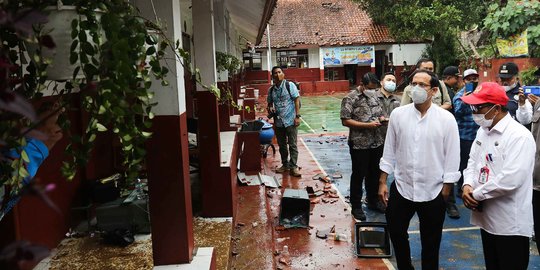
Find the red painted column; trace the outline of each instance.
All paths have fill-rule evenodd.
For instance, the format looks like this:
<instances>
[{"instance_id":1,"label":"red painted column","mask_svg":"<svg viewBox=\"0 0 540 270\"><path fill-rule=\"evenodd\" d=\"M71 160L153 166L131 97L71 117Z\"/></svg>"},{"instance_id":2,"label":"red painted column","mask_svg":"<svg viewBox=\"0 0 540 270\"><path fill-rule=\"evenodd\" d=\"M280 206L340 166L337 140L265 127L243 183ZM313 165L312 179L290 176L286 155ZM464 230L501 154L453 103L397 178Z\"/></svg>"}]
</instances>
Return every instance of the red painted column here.
<instances>
[{"instance_id":1,"label":"red painted column","mask_svg":"<svg viewBox=\"0 0 540 270\"><path fill-rule=\"evenodd\" d=\"M181 116L156 116L153 120L153 135L147 145L149 198L150 216L152 224L152 242L154 265L166 265L191 262L194 246L192 222L193 218L192 214L191 193L189 171L189 163L186 114L182 112Z\"/></svg>"},{"instance_id":2,"label":"red painted column","mask_svg":"<svg viewBox=\"0 0 540 270\"><path fill-rule=\"evenodd\" d=\"M198 121L199 123L199 139L198 143L200 166L200 176L202 191L201 193L202 199L203 216L210 217L217 217L230 216L221 213L219 205L227 203L223 201L220 202L219 198L225 196L223 188L218 188L218 186L223 184L219 180L223 178L220 174L220 158L221 148L220 143L218 107L216 98L210 91L197 91L197 97L198 107L200 108Z\"/></svg>"},{"instance_id":3,"label":"red painted column","mask_svg":"<svg viewBox=\"0 0 540 270\"><path fill-rule=\"evenodd\" d=\"M320 76L320 81L324 81L324 69L319 69L320 71L320 75L319 78Z\"/></svg>"}]
</instances>

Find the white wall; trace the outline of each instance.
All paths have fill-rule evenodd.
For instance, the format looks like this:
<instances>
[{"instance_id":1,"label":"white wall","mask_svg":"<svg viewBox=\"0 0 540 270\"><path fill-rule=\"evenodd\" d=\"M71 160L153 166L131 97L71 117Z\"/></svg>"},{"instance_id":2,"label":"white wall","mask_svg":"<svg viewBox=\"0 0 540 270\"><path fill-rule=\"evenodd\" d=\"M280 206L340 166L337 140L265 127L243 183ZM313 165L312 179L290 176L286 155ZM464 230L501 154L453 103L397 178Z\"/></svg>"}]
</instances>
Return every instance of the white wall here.
<instances>
[{"instance_id":1,"label":"white wall","mask_svg":"<svg viewBox=\"0 0 540 270\"><path fill-rule=\"evenodd\" d=\"M262 70L268 70L268 62L267 57L268 49L266 48L259 48L261 49L257 49L257 51L262 51ZM270 68L277 65L276 54L277 49L273 48L272 47L271 54L271 62ZM311 65L311 62L308 64ZM312 59L308 60L311 61L311 60Z\"/></svg>"},{"instance_id":2,"label":"white wall","mask_svg":"<svg viewBox=\"0 0 540 270\"><path fill-rule=\"evenodd\" d=\"M320 68L320 52L319 47L314 47L316 48L309 48L308 51L309 56L308 61L309 62L308 65L309 68Z\"/></svg>"},{"instance_id":3,"label":"white wall","mask_svg":"<svg viewBox=\"0 0 540 270\"><path fill-rule=\"evenodd\" d=\"M402 66L405 60L409 66L414 65L421 57L423 51L426 47L426 44L421 44L398 44L388 45L386 51L386 55L389 55L389 53L393 53L393 62L395 66ZM385 48L382 46L376 46L376 50L380 50Z\"/></svg>"}]
</instances>

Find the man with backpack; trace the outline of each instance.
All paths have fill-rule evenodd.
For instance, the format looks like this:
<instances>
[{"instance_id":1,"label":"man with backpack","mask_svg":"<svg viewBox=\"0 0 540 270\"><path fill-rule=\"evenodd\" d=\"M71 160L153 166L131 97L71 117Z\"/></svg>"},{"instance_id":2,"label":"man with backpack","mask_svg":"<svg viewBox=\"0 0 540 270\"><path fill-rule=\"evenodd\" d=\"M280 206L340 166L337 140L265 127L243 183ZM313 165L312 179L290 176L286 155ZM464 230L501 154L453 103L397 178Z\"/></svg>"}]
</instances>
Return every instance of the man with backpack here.
<instances>
[{"instance_id":1,"label":"man with backpack","mask_svg":"<svg viewBox=\"0 0 540 270\"><path fill-rule=\"evenodd\" d=\"M297 128L300 124L300 97L298 89L295 84L284 79L285 75L280 67L272 67L273 86L270 87L267 99L268 106L267 110L274 119L274 124L276 127L276 137L278 142L280 155L281 155L282 166L276 169L276 173L283 173L289 171L290 175L296 177L302 177L297 165L298 154L297 139Z\"/></svg>"}]
</instances>

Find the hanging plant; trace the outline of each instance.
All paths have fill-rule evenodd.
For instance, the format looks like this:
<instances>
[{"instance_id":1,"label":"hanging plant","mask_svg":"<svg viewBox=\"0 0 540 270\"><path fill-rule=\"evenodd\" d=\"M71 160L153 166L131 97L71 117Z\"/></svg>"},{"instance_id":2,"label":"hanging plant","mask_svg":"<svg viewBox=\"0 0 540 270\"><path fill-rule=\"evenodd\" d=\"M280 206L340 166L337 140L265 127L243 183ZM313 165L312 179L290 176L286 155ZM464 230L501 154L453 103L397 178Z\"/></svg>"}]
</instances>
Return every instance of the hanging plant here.
<instances>
[{"instance_id":1,"label":"hanging plant","mask_svg":"<svg viewBox=\"0 0 540 270\"><path fill-rule=\"evenodd\" d=\"M0 93L12 95L23 100L40 99L45 89L52 90L61 106L68 109L73 98L80 97L81 107L88 119L86 128L82 133L68 135L72 140L65 152L69 160L65 161L62 170L63 174L69 179L73 179L78 167L86 164L95 139L100 132L112 132L121 144L126 179L132 180L137 177L146 153L144 143L150 136L153 103L152 80L157 79L163 86L168 84L165 78L169 69L161 63L169 43L160 38L162 32L159 26L143 18L135 7L123 0L69 1L62 3L73 5L68 7L57 1L4 1L0 3L0 16L17 14L17 18L39 14L54 16L60 11L70 10L72 16L65 38L54 38L63 42L69 41L67 48L56 47L56 55L67 56L69 64L57 64L57 57L47 54L45 48L48 43L54 43L50 29L58 29L62 27L47 24L44 20L30 22L36 32L20 34L20 30L11 25L3 24L0 29L1 59L9 65L9 72L1 74L4 78L16 80L17 84L5 85ZM16 132L22 127L29 131L36 125L35 118L16 112L11 112L2 105L0 129L0 146L5 149L18 149L25 144L25 133ZM15 193L22 185L22 180L29 175L24 170L25 155L21 152L22 159L11 161L3 159L0 162L2 172L0 185L8 184ZM72 65L69 76L60 78L55 75L48 78L47 67L63 67ZM28 57L23 50L23 41L34 43L29 48L31 61L25 66L21 60ZM65 119L64 126L66 132L69 122ZM49 80L62 78L62 82Z\"/></svg>"}]
</instances>

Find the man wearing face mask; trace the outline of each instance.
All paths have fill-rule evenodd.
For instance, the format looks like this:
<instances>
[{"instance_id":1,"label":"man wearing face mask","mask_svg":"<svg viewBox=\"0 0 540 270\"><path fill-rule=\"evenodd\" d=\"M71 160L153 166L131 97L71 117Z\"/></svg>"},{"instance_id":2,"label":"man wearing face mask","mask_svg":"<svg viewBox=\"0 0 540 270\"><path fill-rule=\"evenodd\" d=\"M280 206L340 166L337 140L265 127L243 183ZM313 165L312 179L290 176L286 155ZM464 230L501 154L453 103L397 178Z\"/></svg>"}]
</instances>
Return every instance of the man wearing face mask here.
<instances>
[{"instance_id":1,"label":"man wearing face mask","mask_svg":"<svg viewBox=\"0 0 540 270\"><path fill-rule=\"evenodd\" d=\"M442 74L443 80L444 85L445 85L449 95L451 102L453 98L455 94L454 88L455 89L457 89L459 84L460 84L461 78L458 67L454 66L449 66L444 69Z\"/></svg>"},{"instance_id":2,"label":"man wearing face mask","mask_svg":"<svg viewBox=\"0 0 540 270\"><path fill-rule=\"evenodd\" d=\"M365 73L362 79L362 84L355 91L351 91L342 101L341 106L340 117L343 125L350 129L348 142L352 164L352 172L350 182L350 201L352 208L351 212L355 219L365 221L366 217L362 207L362 194L363 196L362 184L365 183L367 205L369 209L384 212L385 208L379 200L377 195L379 170L378 163L382 155L384 140L384 131L381 121L386 120L386 116L377 99L375 90L379 87L380 83L375 74L371 73Z\"/></svg>"},{"instance_id":3,"label":"man wearing face mask","mask_svg":"<svg viewBox=\"0 0 540 270\"><path fill-rule=\"evenodd\" d=\"M408 229L411 218L417 213L419 218L422 249L422 269L438 269L440 244L442 236L442 229L445 217L445 202L453 185L460 178L459 167L459 136L457 124L452 114L448 111L432 104L432 98L439 89L439 80L434 73L427 71L417 71L412 78L412 88L411 93L413 104L406 105L395 109L391 114L385 141L383 155L380 162L381 175L379 181L379 199L387 205L386 216L390 238L394 247L398 269L414 269L411 262ZM389 174L394 174L395 179L388 193L387 180Z\"/></svg>"},{"instance_id":4,"label":"man wearing face mask","mask_svg":"<svg viewBox=\"0 0 540 270\"><path fill-rule=\"evenodd\" d=\"M479 75L475 69L467 69L463 74L463 79L465 83L464 87L458 91L454 97L453 102L454 115L458 125L460 140L460 162L459 169L462 174L465 168L466 168L469 155L472 144L476 136L476 133L479 127L474 121L472 116L472 112L469 105L463 103L461 97L468 95L474 91L478 84ZM450 218L459 218L460 216L459 212L455 204L455 191L452 187L447 204L447 213ZM461 176L457 184L458 190L458 196L461 197L461 187L463 183L463 177Z\"/></svg>"},{"instance_id":5,"label":"man wearing face mask","mask_svg":"<svg viewBox=\"0 0 540 270\"><path fill-rule=\"evenodd\" d=\"M463 199L464 205L473 211L471 215L471 224L480 226L486 269L527 269L529 260L529 239L533 231L532 188L533 183L532 179L535 153L535 144L532 134L523 126L512 118L505 107L508 103L508 97L503 87L494 82L487 82L481 84L473 93L461 98L466 104L470 104L474 120L480 127L471 149L468 165L464 172Z\"/></svg>"},{"instance_id":6,"label":"man wearing face mask","mask_svg":"<svg viewBox=\"0 0 540 270\"><path fill-rule=\"evenodd\" d=\"M452 109L452 101L448 93L448 90L442 81L438 82L442 88L437 91L433 97L432 102L438 106L442 107L443 109L450 110ZM422 70L427 71L434 72L435 68L433 60L423 58L417 61L416 70L418 71ZM411 92L412 88L409 84L404 90L401 102L401 106L412 103Z\"/></svg>"},{"instance_id":7,"label":"man wearing face mask","mask_svg":"<svg viewBox=\"0 0 540 270\"><path fill-rule=\"evenodd\" d=\"M509 113L512 118L516 119L516 111L518 107L519 91L520 85L518 81L519 68L514 62L508 62L501 65L499 69L498 80L499 84L504 88L509 99L508 103L506 106Z\"/></svg>"},{"instance_id":8,"label":"man wearing face mask","mask_svg":"<svg viewBox=\"0 0 540 270\"><path fill-rule=\"evenodd\" d=\"M516 112L516 117L521 124L527 125L532 123L531 131L536 143L535 163L533 173L533 197L532 201L533 207L534 233L536 240L537 250L540 251L540 104L539 97L531 93L526 96L520 91L519 98L519 106Z\"/></svg>"},{"instance_id":9,"label":"man wearing face mask","mask_svg":"<svg viewBox=\"0 0 540 270\"><path fill-rule=\"evenodd\" d=\"M396 77L390 72L383 75L381 79L381 86L380 91L376 91L376 95L380 103L383 108L386 117L389 117L392 111L396 108L400 106L400 102L401 98L395 94L397 86L396 81Z\"/></svg>"}]
</instances>

